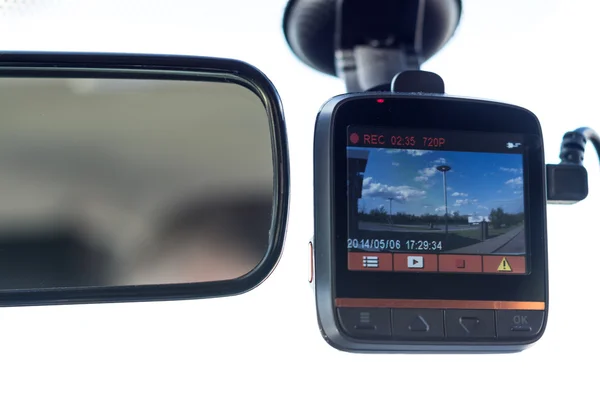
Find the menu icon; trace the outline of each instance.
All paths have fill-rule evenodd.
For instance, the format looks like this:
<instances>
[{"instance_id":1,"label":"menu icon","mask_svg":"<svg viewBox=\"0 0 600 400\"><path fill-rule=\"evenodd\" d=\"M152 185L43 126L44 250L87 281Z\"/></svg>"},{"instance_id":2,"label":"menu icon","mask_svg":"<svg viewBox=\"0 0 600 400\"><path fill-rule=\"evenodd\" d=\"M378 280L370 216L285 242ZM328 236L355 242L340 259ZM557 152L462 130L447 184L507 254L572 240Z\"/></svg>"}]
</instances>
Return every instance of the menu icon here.
<instances>
[{"instance_id":1,"label":"menu icon","mask_svg":"<svg viewBox=\"0 0 600 400\"><path fill-rule=\"evenodd\" d=\"M378 268L379 266L379 257L377 256L363 256L363 267L366 268Z\"/></svg>"},{"instance_id":2,"label":"menu icon","mask_svg":"<svg viewBox=\"0 0 600 400\"><path fill-rule=\"evenodd\" d=\"M393 271L393 258L391 253L359 252L348 252L348 269L354 271L370 271L374 272Z\"/></svg>"}]
</instances>

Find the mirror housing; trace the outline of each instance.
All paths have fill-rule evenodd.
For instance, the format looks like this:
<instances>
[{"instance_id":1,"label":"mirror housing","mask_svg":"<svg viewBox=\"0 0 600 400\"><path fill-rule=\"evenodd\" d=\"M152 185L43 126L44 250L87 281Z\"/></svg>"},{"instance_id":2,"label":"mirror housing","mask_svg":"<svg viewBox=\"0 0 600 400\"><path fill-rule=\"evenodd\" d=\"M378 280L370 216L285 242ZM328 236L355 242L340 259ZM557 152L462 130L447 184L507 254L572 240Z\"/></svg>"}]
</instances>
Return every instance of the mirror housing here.
<instances>
[{"instance_id":1,"label":"mirror housing","mask_svg":"<svg viewBox=\"0 0 600 400\"><path fill-rule=\"evenodd\" d=\"M268 143L270 149L261 146L261 150L272 157L272 175L260 175L273 194L268 233L264 232L269 242L264 244L266 251L257 264L249 267L248 272L236 278L211 281L204 279L200 281L166 280L162 283L148 281L122 280L123 284L54 284L49 287L42 284L43 278L39 278L40 285L23 284L12 287L0 287L0 306L17 306L119 302L179 300L229 296L244 293L256 287L268 277L277 264L282 251L287 225L289 198L289 165L287 137L283 110L279 96L274 86L264 74L253 66L238 60L203 57L171 55L127 54L103 53L5 52L0 54L0 100L2 97L1 90L7 90L9 99L16 86L7 85L3 88L2 84L10 81L18 83L20 79L32 81L38 79L80 81L86 84L73 86L84 92L97 89L93 83L102 82L97 88L112 90L110 85L104 83L117 82L142 83L152 81L172 85L184 82L204 83L224 86L232 83L252 94L257 102L261 103L264 110L264 120L268 127L268 132L264 132L264 143ZM236 111L241 119L246 111L232 108L219 120L215 117L210 124L204 128L197 126L199 134L214 135L221 134L228 144L221 148L214 146L215 140L201 141L202 146L195 147L174 139L174 133L187 122L178 119L170 125L162 143L166 146L164 152L154 150L157 155L165 155L172 149L174 154L164 165L183 165L183 159L190 161L190 165L185 165L189 174L181 177L183 183L202 195L205 191L204 186L193 186L187 178L213 175L217 176L218 192L226 197L229 192L237 194L240 199L251 199L250 204L230 202L217 198L202 198L200 202L205 202L213 207L215 203L224 210L221 214L231 215L230 219L248 228L255 227L251 218L241 222L242 218L234 215L232 210L244 210L244 215L255 216L251 203L253 198L252 193L248 196L242 195L243 190L252 190L253 186L240 189L235 180L253 176L253 165L246 168L225 168L225 163L219 168L207 168L194 173L194 162L201 166L203 157L194 157L193 151L190 151L191 156L186 158L175 152L174 146L179 145L178 151L184 151L186 147L200 150L206 148L205 155L218 159L225 159L234 164L241 157L253 157L259 163L259 155L251 154L253 149L244 148L244 143L237 149L239 157L226 154L224 149L235 149L235 133L239 135L239 139L252 140L250 128L226 132L213 131L216 121L231 124L226 126L239 126L240 120L235 118ZM140 132L146 129L152 131L152 124L161 123L161 117L154 111L146 114L149 118L145 119L129 117L127 128L123 132ZM147 103L137 103L140 110L164 110L166 116L172 111L172 116L180 116L176 112L182 113L181 107L148 108L153 99L159 101L161 97L149 95L137 96L135 101L142 100ZM111 123L116 126L115 119L100 115L108 109L98 109L94 116L95 124L81 124L83 130L93 128L102 129L102 124L111 129ZM78 152L88 157L98 151L89 142L85 150L80 147L60 146L64 154L70 156ZM60 110L62 114L56 113L63 103L51 100L47 102L48 106L43 112L38 111L33 117L43 117L54 112L58 115L69 114L70 109ZM0 131L4 130L2 121L16 121L10 129L15 129L14 138L22 138L27 129L19 130L19 120L6 115L0 110ZM0 281L4 277L6 282L12 281L17 282L14 275L16 270L6 259L4 263L7 268L2 268L2 258L0 255ZM89 182L92 186L98 182L86 174L86 170L74 166L66 169L82 178L79 182ZM113 96L108 104L113 104L107 108L116 113L120 107L113 103L126 99L133 101L127 94L138 89L125 89L126 94ZM51 231L50 235L52 240L43 242L47 245L54 240L75 242L79 239L68 238L69 233ZM176 198L177 202L176 206L188 207L196 201L190 197L190 192L182 192L181 196ZM23 224L17 223L0 237L7 239L7 243L14 243L16 228L21 229ZM169 177L158 178L158 170L143 175L154 183L166 182L172 183ZM132 146L135 156L151 154L151 150L144 148L145 141L141 141L137 146ZM164 207L178 219L186 221L185 214L181 214L177 209L173 210L173 202ZM28 259L38 254L39 245L26 251L17 250L18 255L26 255ZM221 104L232 104L227 102L227 95L218 95L214 102ZM163 230L167 232L177 226L177 222L171 223L167 221ZM110 183L114 183L118 176L127 170L112 172ZM44 269L44 264L48 259L44 258L41 264L38 257L35 271ZM32 156L31 160L41 159L40 155L45 155L48 148L41 146L45 151L37 152L38 156ZM127 141L122 141L111 148L119 150L126 146ZM136 237L141 245L147 245L148 237ZM152 245L141 248L140 253L148 254L150 248L157 247ZM102 135L89 134L89 138L110 136L104 130ZM210 210L201 215L208 215L215 219L218 214ZM53 158L54 162L46 160L46 164L55 167L59 158ZM151 195L161 195L169 191L157 189ZM48 206L44 196L40 196L38 203ZM193 89L190 96L201 95L201 90ZM62 131L58 128L53 132L57 135L72 128L67 127ZM134 202L131 208L132 212L137 212L139 204ZM51 268L60 268L63 264L57 266L46 265L46 273ZM190 120L201 117L190 111ZM54 184L47 186L64 195ZM40 138L33 138L28 143L40 143ZM37 277L29 275L28 282L35 282ZM195 138L186 131L186 138L191 141ZM121 230L111 226L113 235ZM221 170L226 177L221 179L217 175ZM13 116L20 114L20 110L12 110ZM128 200L132 198L128 193L122 197ZM70 261L84 259L78 255ZM252 236L251 229L246 233L246 237ZM0 147L4 136L0 132ZM140 195L135 199L152 197ZM174 241L178 242L180 237L174 235ZM197 248L192 240L190 248ZM34 113L29 108L22 112ZM66 119L55 119L66 124ZM2 177L0 177L0 190L2 187ZM196 108L197 112L201 114L201 108ZM105 170L111 165L107 161ZM227 228L223 226L221 230L227 232ZM73 114L73 120L80 116ZM238 162L244 165L245 159ZM0 218L0 231L3 224ZM173 182L172 187L179 188ZM214 258L211 267L215 267ZM137 178L130 182L137 183ZM126 185L129 190L133 185ZM235 251L235 246L228 246ZM65 280L56 282L68 282L66 277ZM67 176L63 171L61 177ZM0 164L3 157L0 153ZM126 112L119 114L127 116ZM8 130L8 136L13 130ZM86 280L91 275L87 273ZM200 178L197 182L204 182ZM54 215L48 211L47 215ZM93 109L88 107L87 112ZM7 158L20 158L16 156ZM202 239L208 235L203 234ZM186 104L182 101L179 105ZM127 107L124 102L122 107ZM147 123L142 127L142 122ZM74 107L73 103L68 107Z\"/></svg>"}]
</instances>

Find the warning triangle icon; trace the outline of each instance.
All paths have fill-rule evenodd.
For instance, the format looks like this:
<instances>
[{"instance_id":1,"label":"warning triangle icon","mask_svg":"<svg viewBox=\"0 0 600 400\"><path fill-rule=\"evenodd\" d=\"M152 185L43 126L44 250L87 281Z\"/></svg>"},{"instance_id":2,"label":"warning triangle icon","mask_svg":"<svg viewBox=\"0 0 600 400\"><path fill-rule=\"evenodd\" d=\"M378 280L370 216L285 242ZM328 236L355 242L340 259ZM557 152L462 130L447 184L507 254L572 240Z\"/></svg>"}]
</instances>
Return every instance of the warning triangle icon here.
<instances>
[{"instance_id":1,"label":"warning triangle icon","mask_svg":"<svg viewBox=\"0 0 600 400\"><path fill-rule=\"evenodd\" d=\"M418 315L409 326L408 328L410 331L417 332L426 332L429 330L429 326L425 320L422 316Z\"/></svg>"},{"instance_id":2,"label":"warning triangle icon","mask_svg":"<svg viewBox=\"0 0 600 400\"><path fill-rule=\"evenodd\" d=\"M512 269L509 263L506 258L507 257L504 257L501 262L497 270L497 271L502 272L512 272Z\"/></svg>"}]
</instances>

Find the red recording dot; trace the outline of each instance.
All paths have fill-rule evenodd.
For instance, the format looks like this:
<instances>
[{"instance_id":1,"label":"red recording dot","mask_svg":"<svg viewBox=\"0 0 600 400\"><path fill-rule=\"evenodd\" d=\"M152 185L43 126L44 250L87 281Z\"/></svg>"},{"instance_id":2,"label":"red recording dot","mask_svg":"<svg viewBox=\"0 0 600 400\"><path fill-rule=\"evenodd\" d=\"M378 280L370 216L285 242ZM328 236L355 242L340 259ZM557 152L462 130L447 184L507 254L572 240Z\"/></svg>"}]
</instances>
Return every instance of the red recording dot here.
<instances>
[{"instance_id":1,"label":"red recording dot","mask_svg":"<svg viewBox=\"0 0 600 400\"><path fill-rule=\"evenodd\" d=\"M356 133L352 133L349 138L351 143L353 144L357 144L358 143L360 139L358 134Z\"/></svg>"}]
</instances>

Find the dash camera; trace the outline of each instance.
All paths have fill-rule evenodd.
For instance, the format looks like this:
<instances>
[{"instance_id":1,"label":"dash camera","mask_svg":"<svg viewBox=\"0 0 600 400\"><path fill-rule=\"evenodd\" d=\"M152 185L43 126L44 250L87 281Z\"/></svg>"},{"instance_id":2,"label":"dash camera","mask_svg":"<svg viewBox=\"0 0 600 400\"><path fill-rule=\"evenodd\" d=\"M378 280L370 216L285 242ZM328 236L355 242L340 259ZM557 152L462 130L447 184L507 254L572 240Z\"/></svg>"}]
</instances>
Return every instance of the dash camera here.
<instances>
[{"instance_id":1,"label":"dash camera","mask_svg":"<svg viewBox=\"0 0 600 400\"><path fill-rule=\"evenodd\" d=\"M541 127L535 114L515 105L446 95L441 77L421 70L421 66L451 40L461 19L463 5L460 0L379 0L373 3L359 0L289 0L285 11L283 29L290 48L302 63L320 72L343 79L348 93L326 101L316 119L314 146L314 237L311 243L311 280L315 290L319 325L324 338L335 348L355 352L516 352L528 347L543 335L548 314L548 285L545 202L578 202L587 195L587 176L581 163L586 134L600 144L600 139L590 133L575 132L564 140L560 165L545 166Z\"/></svg>"},{"instance_id":2,"label":"dash camera","mask_svg":"<svg viewBox=\"0 0 600 400\"><path fill-rule=\"evenodd\" d=\"M337 349L355 352L520 352L543 335L548 313L548 273L547 269L545 165L541 129L537 117L528 110L509 104L437 94L380 92L342 94L325 103L316 120L314 148L314 238L312 243L314 262L314 285L320 329L324 338Z\"/></svg>"}]
</instances>

